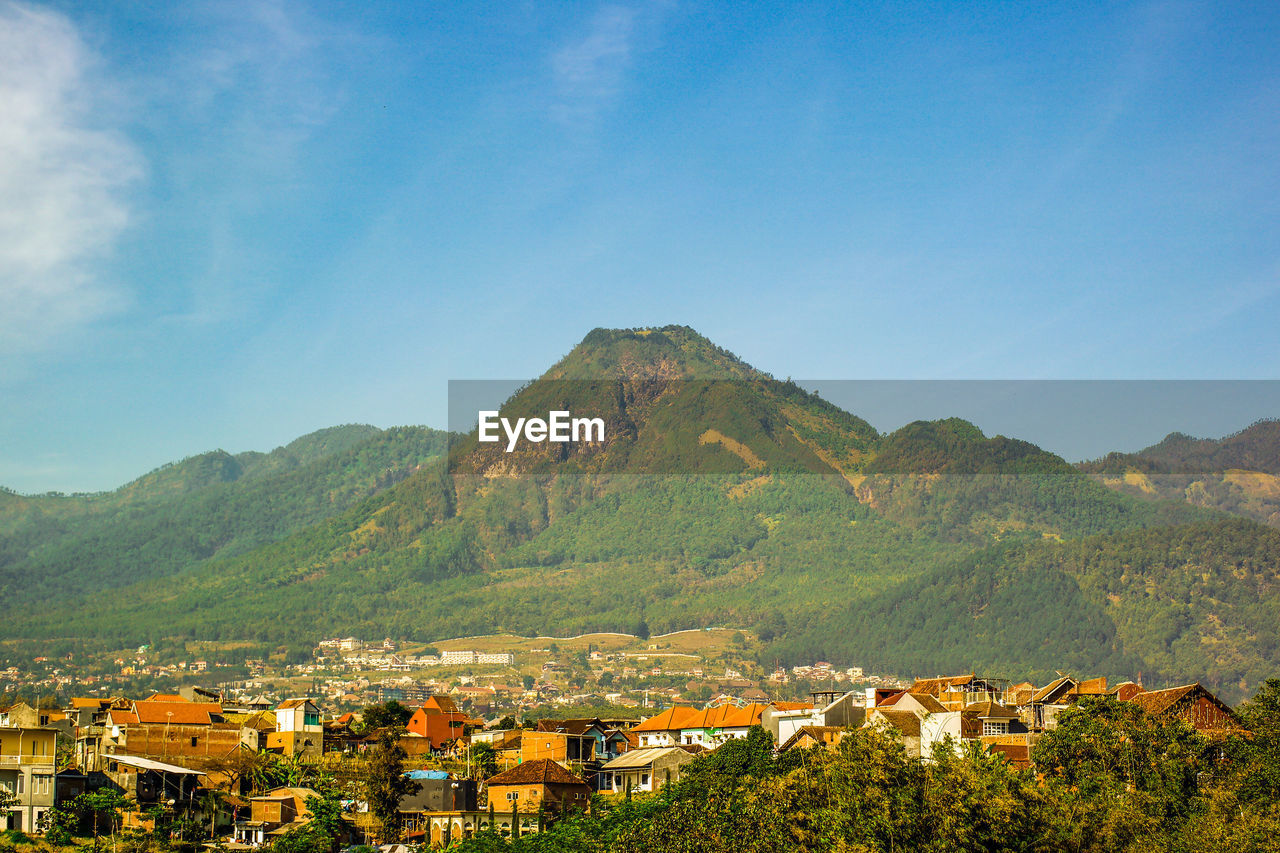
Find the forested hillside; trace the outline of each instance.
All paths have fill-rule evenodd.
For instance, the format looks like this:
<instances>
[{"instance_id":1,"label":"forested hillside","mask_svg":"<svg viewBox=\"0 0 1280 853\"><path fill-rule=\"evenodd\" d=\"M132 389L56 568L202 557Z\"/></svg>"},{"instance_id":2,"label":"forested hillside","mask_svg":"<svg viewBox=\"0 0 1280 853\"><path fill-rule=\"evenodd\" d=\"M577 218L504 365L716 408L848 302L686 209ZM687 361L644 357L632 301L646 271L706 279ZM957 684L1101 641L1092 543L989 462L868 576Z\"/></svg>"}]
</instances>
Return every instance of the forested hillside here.
<instances>
[{"instance_id":1,"label":"forested hillside","mask_svg":"<svg viewBox=\"0 0 1280 853\"><path fill-rule=\"evenodd\" d=\"M218 450L158 469L114 492L90 495L0 496L4 535L0 543L0 593L7 602L48 606L112 588L182 573L211 558L230 556L275 541L339 513L360 500L405 479L423 465L443 457L447 443L445 433L414 427L381 430L363 425L322 430L269 453L230 454Z\"/></svg>"},{"instance_id":2,"label":"forested hillside","mask_svg":"<svg viewBox=\"0 0 1280 853\"><path fill-rule=\"evenodd\" d=\"M1081 468L1097 480L1118 491L1141 498L1178 500L1257 520L1280 529L1280 420L1262 420L1239 432L1221 439L1199 439L1173 432L1158 444L1132 454L1112 453L1102 459L1082 464Z\"/></svg>"},{"instance_id":3,"label":"forested hillside","mask_svg":"<svg viewBox=\"0 0 1280 853\"><path fill-rule=\"evenodd\" d=\"M0 632L9 637L89 636L139 642L162 636L309 643L323 633L429 640L499 631L557 635L647 627L655 632L713 625L759 628L769 664L826 659L913 675L976 668L1019 680L1064 669L1164 683L1198 680L1234 699L1275 669L1280 533L1188 502L1127 494L1027 442L984 433L959 419L912 423L888 435L796 386L755 370L685 327L657 330L599 330L503 406L503 415L532 417L556 408L599 416L608 424L604 442L526 444L514 452L461 435L435 463L441 434L408 430L381 434L282 473L217 482L217 473L155 479L202 484L180 501L158 501L77 519L78 536L62 536L7 560L8 584L38 570L36 586L7 597ZM7 536L6 549L22 553L21 536Z\"/></svg>"}]
</instances>

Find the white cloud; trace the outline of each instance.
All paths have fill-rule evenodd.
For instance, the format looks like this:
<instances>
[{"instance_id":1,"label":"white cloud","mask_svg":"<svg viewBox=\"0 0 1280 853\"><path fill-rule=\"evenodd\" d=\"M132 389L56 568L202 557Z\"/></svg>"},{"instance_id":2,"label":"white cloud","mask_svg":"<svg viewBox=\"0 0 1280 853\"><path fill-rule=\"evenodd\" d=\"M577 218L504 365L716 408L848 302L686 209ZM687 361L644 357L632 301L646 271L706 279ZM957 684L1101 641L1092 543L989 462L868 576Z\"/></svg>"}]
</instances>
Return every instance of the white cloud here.
<instances>
[{"instance_id":1,"label":"white cloud","mask_svg":"<svg viewBox=\"0 0 1280 853\"><path fill-rule=\"evenodd\" d=\"M0 0L0 127L0 351L21 352L43 348L59 336L83 326L119 306L124 296L96 273L95 266L106 258L131 220L127 190L142 174L142 159L132 145L94 114L112 101L95 74L95 59L67 16L37 6Z\"/></svg>"},{"instance_id":2,"label":"white cloud","mask_svg":"<svg viewBox=\"0 0 1280 853\"><path fill-rule=\"evenodd\" d=\"M558 98L555 109L556 117L567 122L577 122L592 118L600 108L612 101L621 88L624 74L631 60L636 26L636 11L625 7L610 5L599 8L594 16L586 33L564 45L552 55L551 62Z\"/></svg>"}]
</instances>

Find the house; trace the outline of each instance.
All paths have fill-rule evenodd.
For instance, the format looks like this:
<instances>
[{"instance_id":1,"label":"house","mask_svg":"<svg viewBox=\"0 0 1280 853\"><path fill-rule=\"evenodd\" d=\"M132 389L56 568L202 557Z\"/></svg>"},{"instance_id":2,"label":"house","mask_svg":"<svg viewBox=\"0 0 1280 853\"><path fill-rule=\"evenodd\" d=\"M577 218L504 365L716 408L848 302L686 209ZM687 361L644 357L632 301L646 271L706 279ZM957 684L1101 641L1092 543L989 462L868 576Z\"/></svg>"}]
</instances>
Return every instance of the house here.
<instances>
[{"instance_id":1,"label":"house","mask_svg":"<svg viewBox=\"0 0 1280 853\"><path fill-rule=\"evenodd\" d=\"M791 737L802 727L823 724L822 710L811 703L797 703L775 702L766 707L761 716L760 725L770 733L776 743L782 743Z\"/></svg>"},{"instance_id":2,"label":"house","mask_svg":"<svg viewBox=\"0 0 1280 853\"><path fill-rule=\"evenodd\" d=\"M534 731L527 732L522 739L521 760L526 761L547 758L563 763L572 762L589 762L596 759L598 747L605 742L605 730L593 720L541 720Z\"/></svg>"},{"instance_id":3,"label":"house","mask_svg":"<svg viewBox=\"0 0 1280 853\"><path fill-rule=\"evenodd\" d=\"M0 712L0 727L29 728L38 728L49 727L54 721L66 719L66 713L60 710L45 708L35 708L24 702L19 702Z\"/></svg>"},{"instance_id":4,"label":"house","mask_svg":"<svg viewBox=\"0 0 1280 853\"><path fill-rule=\"evenodd\" d=\"M251 713L241 714L225 714L226 719L230 722L237 723L241 726L241 742L244 746L257 752L266 750L270 735L277 730L277 719L273 711L256 711Z\"/></svg>"},{"instance_id":5,"label":"house","mask_svg":"<svg viewBox=\"0 0 1280 853\"><path fill-rule=\"evenodd\" d=\"M398 809L402 816L433 812L456 811L474 811L478 809L478 793L476 780L448 778L442 771L410 771L407 775L419 784L418 792L401 797Z\"/></svg>"},{"instance_id":6,"label":"house","mask_svg":"<svg viewBox=\"0 0 1280 853\"><path fill-rule=\"evenodd\" d=\"M899 737L908 756L914 758L921 758L921 719L914 711L900 711L889 709L875 708L870 711L867 717L866 727L875 727L887 732L894 733Z\"/></svg>"},{"instance_id":7,"label":"house","mask_svg":"<svg viewBox=\"0 0 1280 853\"><path fill-rule=\"evenodd\" d=\"M486 782L489 804L497 811L510 810L536 812L540 807L552 811L561 811L569 809L583 809L588 805L591 789L585 781L550 759L539 759L523 763L489 778Z\"/></svg>"},{"instance_id":8,"label":"house","mask_svg":"<svg viewBox=\"0 0 1280 853\"><path fill-rule=\"evenodd\" d=\"M928 693L903 691L887 698L877 707L901 711L911 711L922 717L929 714L939 714L948 712L948 708L932 695Z\"/></svg>"},{"instance_id":9,"label":"house","mask_svg":"<svg viewBox=\"0 0 1280 853\"><path fill-rule=\"evenodd\" d=\"M1037 732L1055 728L1057 714L1078 702L1081 697L1108 695L1106 677L1083 680L1078 680L1068 675L1061 675L1057 678L1033 693L1026 705L1023 718L1030 729Z\"/></svg>"},{"instance_id":10,"label":"house","mask_svg":"<svg viewBox=\"0 0 1280 853\"><path fill-rule=\"evenodd\" d=\"M745 738L752 727L761 725L761 718L767 706L756 703L751 703L740 707L728 704L704 709L685 719L680 726L680 745L697 745L713 749L730 739Z\"/></svg>"},{"instance_id":11,"label":"house","mask_svg":"<svg viewBox=\"0 0 1280 853\"><path fill-rule=\"evenodd\" d=\"M1131 681L1126 681L1112 687L1108 692L1108 695L1121 701L1129 701L1144 690L1141 685Z\"/></svg>"},{"instance_id":12,"label":"house","mask_svg":"<svg viewBox=\"0 0 1280 853\"><path fill-rule=\"evenodd\" d=\"M779 747L779 751L784 752L794 749L807 749L817 746L827 748L837 744L847 731L846 727L836 726L829 726L807 725L799 728Z\"/></svg>"},{"instance_id":13,"label":"house","mask_svg":"<svg viewBox=\"0 0 1280 853\"><path fill-rule=\"evenodd\" d=\"M267 751L290 756L298 755L317 756L323 752L324 732L319 707L308 698L293 698L283 701L275 710L276 730L267 734Z\"/></svg>"},{"instance_id":14,"label":"house","mask_svg":"<svg viewBox=\"0 0 1280 853\"><path fill-rule=\"evenodd\" d=\"M637 721L605 721L598 718L585 719L543 720L538 723L538 731L552 731L590 735L595 741L594 754L597 759L608 760L621 754L629 748L628 740L620 729L634 725Z\"/></svg>"},{"instance_id":15,"label":"house","mask_svg":"<svg viewBox=\"0 0 1280 853\"><path fill-rule=\"evenodd\" d=\"M0 727L0 788L17 797L17 802L5 813L0 813L0 827L28 831L35 830L41 817L55 802L56 731L48 728L16 726Z\"/></svg>"},{"instance_id":16,"label":"house","mask_svg":"<svg viewBox=\"0 0 1280 853\"><path fill-rule=\"evenodd\" d=\"M600 789L614 793L639 792L649 792L657 790L664 784L679 781L681 768L696 757L690 752L680 747L665 746L644 748L630 751L605 763L600 770Z\"/></svg>"},{"instance_id":17,"label":"house","mask_svg":"<svg viewBox=\"0 0 1280 853\"><path fill-rule=\"evenodd\" d=\"M1197 682L1188 685L1160 690L1139 692L1130 700L1148 713L1160 717L1181 719L1201 732L1218 732L1239 728L1240 722L1231 708Z\"/></svg>"},{"instance_id":18,"label":"house","mask_svg":"<svg viewBox=\"0 0 1280 853\"><path fill-rule=\"evenodd\" d=\"M250 798L250 813L247 819L236 820L233 838L237 843L255 847L263 846L284 834L291 828L303 826L310 821L310 813L306 805L307 798L317 796L316 792L307 788L282 787L273 790L264 795Z\"/></svg>"},{"instance_id":19,"label":"house","mask_svg":"<svg viewBox=\"0 0 1280 853\"><path fill-rule=\"evenodd\" d=\"M98 744L88 744L83 770L96 770L100 761L116 753L147 757L164 762L180 762L184 764L219 760L235 752L239 747L242 733L240 725L226 720L219 704L191 702L178 697L176 701L165 695L124 704L114 703L107 709Z\"/></svg>"},{"instance_id":20,"label":"house","mask_svg":"<svg viewBox=\"0 0 1280 853\"><path fill-rule=\"evenodd\" d=\"M177 810L190 810L197 807L196 793L202 773L192 769L139 756L113 754L102 756L102 770L110 781L137 803L140 811L152 805L166 804Z\"/></svg>"},{"instance_id":21,"label":"house","mask_svg":"<svg viewBox=\"0 0 1280 853\"><path fill-rule=\"evenodd\" d=\"M449 697L432 697L416 710L406 726L406 731L411 735L428 739L431 749L439 750L463 737L468 717L460 711Z\"/></svg>"},{"instance_id":22,"label":"house","mask_svg":"<svg viewBox=\"0 0 1280 853\"><path fill-rule=\"evenodd\" d=\"M525 732L521 729L512 729L472 733L471 743L488 743L494 750L500 766L508 766L521 762L523 736Z\"/></svg>"},{"instance_id":23,"label":"house","mask_svg":"<svg viewBox=\"0 0 1280 853\"><path fill-rule=\"evenodd\" d=\"M629 730L637 739L637 747L658 746L669 746L679 744L683 723L691 719L699 713L695 708L688 706L673 706L667 710L646 719Z\"/></svg>"},{"instance_id":24,"label":"house","mask_svg":"<svg viewBox=\"0 0 1280 853\"><path fill-rule=\"evenodd\" d=\"M994 683L970 673L965 675L916 680L906 691L915 694L925 693L934 697L949 710L954 711L962 710L964 706L985 700L1000 701L1004 691Z\"/></svg>"}]
</instances>

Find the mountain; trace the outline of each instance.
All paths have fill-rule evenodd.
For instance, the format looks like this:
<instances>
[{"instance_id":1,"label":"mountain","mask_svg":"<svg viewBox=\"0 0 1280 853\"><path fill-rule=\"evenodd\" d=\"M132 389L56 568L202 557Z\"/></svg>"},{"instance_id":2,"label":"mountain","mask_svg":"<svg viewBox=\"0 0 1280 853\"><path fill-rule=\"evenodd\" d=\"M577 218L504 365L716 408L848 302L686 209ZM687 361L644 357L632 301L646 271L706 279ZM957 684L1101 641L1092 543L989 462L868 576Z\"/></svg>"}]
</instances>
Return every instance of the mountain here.
<instances>
[{"instance_id":1,"label":"mountain","mask_svg":"<svg viewBox=\"0 0 1280 853\"><path fill-rule=\"evenodd\" d=\"M21 495L0 491L0 596L17 607L55 604L118 587L184 573L205 560L241 553L288 536L343 511L360 500L403 480L426 463L444 458L448 436L427 428L409 427L384 430L359 424L320 430L267 453L250 452L234 455L217 450L161 467L111 492L86 495Z\"/></svg>"},{"instance_id":2,"label":"mountain","mask_svg":"<svg viewBox=\"0 0 1280 853\"><path fill-rule=\"evenodd\" d=\"M1132 454L1112 453L1099 460L1082 464L1081 469L1098 481L1116 490L1136 497L1186 501L1190 504L1246 517L1280 529L1280 420L1262 420L1235 434L1219 439L1200 439L1173 432L1157 444Z\"/></svg>"},{"instance_id":3,"label":"mountain","mask_svg":"<svg viewBox=\"0 0 1280 853\"><path fill-rule=\"evenodd\" d=\"M731 625L755 630L766 643L761 662L802 662L817 657L918 675L972 667L1018 679L1061 669L1144 679L1151 685L1199 679L1231 698L1257 684L1275 659L1275 613L1280 611L1276 531L1181 501L1129 495L1030 443L984 433L962 419L918 422L881 436L865 421L794 385L762 373L686 327L596 331L500 407L509 422L564 410L605 423L603 440L482 443L478 431L451 438L447 454L383 488L370 487L323 520L192 560L171 561L144 581L117 587L116 565L73 573L50 545L42 569L79 582L19 607L0 597L0 637L86 637L133 643L168 635L309 645L322 634L360 634L422 640L504 631L532 634ZM125 517L100 530L104 543L127 542L139 529ZM247 474L228 484L203 486L195 492L248 486ZM339 452L312 464L339 464Z\"/></svg>"}]
</instances>

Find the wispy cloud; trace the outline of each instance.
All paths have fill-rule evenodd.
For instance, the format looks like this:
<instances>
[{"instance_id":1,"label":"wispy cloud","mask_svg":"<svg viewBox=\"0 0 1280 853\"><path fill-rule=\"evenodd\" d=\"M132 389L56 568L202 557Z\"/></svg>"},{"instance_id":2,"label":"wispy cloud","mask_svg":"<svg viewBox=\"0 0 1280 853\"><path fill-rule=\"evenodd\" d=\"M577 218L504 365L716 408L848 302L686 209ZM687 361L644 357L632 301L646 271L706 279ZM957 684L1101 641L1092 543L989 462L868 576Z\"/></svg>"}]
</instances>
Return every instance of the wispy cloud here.
<instances>
[{"instance_id":1,"label":"wispy cloud","mask_svg":"<svg viewBox=\"0 0 1280 853\"><path fill-rule=\"evenodd\" d=\"M631 62L637 23L637 13L634 9L617 5L606 5L597 10L584 35L579 34L552 54L551 63L556 92L553 114L556 118L570 124L589 122L603 108L612 102L621 90L625 74Z\"/></svg>"},{"instance_id":2,"label":"wispy cloud","mask_svg":"<svg viewBox=\"0 0 1280 853\"><path fill-rule=\"evenodd\" d=\"M97 73L96 60L67 16L38 6L0 0L0 147L0 352L21 353L43 348L58 337L89 323L122 304L122 292L98 275L95 268L111 251L130 222L129 188L143 175L143 161L136 149L98 113L113 100Z\"/></svg>"}]
</instances>

